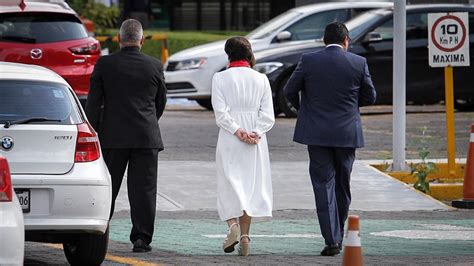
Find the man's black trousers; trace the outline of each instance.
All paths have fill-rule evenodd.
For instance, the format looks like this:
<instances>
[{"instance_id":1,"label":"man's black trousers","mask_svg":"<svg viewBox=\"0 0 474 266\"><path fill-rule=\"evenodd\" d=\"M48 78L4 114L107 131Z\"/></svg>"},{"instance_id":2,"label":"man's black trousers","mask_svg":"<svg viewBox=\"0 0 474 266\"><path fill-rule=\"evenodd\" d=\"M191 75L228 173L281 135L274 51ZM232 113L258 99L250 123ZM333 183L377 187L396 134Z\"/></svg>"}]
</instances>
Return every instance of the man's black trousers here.
<instances>
[{"instance_id":1,"label":"man's black trousers","mask_svg":"<svg viewBox=\"0 0 474 266\"><path fill-rule=\"evenodd\" d=\"M351 201L350 182L350 177L355 157L355 148L345 148L314 146L309 145L308 148L310 160L310 174L315 198L317 213L321 231L327 245L338 244L342 244L344 232L344 223L348 216L349 206Z\"/></svg>"},{"instance_id":2,"label":"man's black trousers","mask_svg":"<svg viewBox=\"0 0 474 266\"><path fill-rule=\"evenodd\" d=\"M154 230L154 225L156 209L157 179L158 149L103 149L104 158L111 175L113 196L110 217L111 219L114 212L115 202L121 186L124 174L128 164L127 180L128 196L130 204L130 213L133 227L130 235L130 239L133 244L137 239L141 239L148 244L151 243Z\"/></svg>"}]
</instances>

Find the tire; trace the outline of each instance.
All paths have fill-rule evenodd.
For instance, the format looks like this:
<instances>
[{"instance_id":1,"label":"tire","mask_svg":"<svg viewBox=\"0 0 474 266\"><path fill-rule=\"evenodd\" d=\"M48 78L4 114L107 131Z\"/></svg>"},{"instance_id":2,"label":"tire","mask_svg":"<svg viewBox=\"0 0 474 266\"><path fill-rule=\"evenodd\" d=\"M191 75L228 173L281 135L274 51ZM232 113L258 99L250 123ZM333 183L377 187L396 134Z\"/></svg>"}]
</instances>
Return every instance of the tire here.
<instances>
[{"instance_id":1,"label":"tire","mask_svg":"<svg viewBox=\"0 0 474 266\"><path fill-rule=\"evenodd\" d=\"M213 110L211 100L212 99L208 98L206 99L196 99L196 102L201 106L207 109L208 110Z\"/></svg>"},{"instance_id":2,"label":"tire","mask_svg":"<svg viewBox=\"0 0 474 266\"><path fill-rule=\"evenodd\" d=\"M459 100L455 101L454 105L455 109L459 111L459 112L463 112L474 111L474 99L471 99L467 100Z\"/></svg>"},{"instance_id":3,"label":"tire","mask_svg":"<svg viewBox=\"0 0 474 266\"><path fill-rule=\"evenodd\" d=\"M63 243L63 247L65 255L68 261L72 265L100 265L104 260L107 252L109 239L109 229L102 235L90 234L84 234L79 236L74 240L67 243Z\"/></svg>"},{"instance_id":4,"label":"tire","mask_svg":"<svg viewBox=\"0 0 474 266\"><path fill-rule=\"evenodd\" d=\"M291 118L297 117L297 111L291 104L284 95L283 90L286 84L290 77L291 76L286 76L280 83L280 85L278 89L277 98L278 106L280 111L284 113L286 117Z\"/></svg>"}]
</instances>

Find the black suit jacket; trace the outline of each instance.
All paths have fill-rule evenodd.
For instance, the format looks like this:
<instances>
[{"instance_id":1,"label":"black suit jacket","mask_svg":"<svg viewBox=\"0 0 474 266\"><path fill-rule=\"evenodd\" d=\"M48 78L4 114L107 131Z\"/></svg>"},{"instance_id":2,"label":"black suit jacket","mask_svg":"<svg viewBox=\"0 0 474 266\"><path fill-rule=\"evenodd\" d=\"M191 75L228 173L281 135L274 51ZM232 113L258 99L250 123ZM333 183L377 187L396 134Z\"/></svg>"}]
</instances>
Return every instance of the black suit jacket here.
<instances>
[{"instance_id":1,"label":"black suit jacket","mask_svg":"<svg viewBox=\"0 0 474 266\"><path fill-rule=\"evenodd\" d=\"M304 54L288 82L284 90L285 95L294 107L298 109L298 115L294 138L296 142L308 145L335 147L358 148L364 146L362 127L359 110L359 106L370 105L374 103L376 98L376 93L365 58L345 51L341 47L331 46L319 52Z\"/></svg>"},{"instance_id":2,"label":"black suit jacket","mask_svg":"<svg viewBox=\"0 0 474 266\"><path fill-rule=\"evenodd\" d=\"M86 113L91 124L98 133L102 148L127 148L156 149L163 150L163 146L158 121L163 113L166 103L166 90L163 73L163 66L159 60L141 53L138 47L129 46L114 54L101 57L96 64L90 80L91 85L86 107Z\"/></svg>"}]
</instances>

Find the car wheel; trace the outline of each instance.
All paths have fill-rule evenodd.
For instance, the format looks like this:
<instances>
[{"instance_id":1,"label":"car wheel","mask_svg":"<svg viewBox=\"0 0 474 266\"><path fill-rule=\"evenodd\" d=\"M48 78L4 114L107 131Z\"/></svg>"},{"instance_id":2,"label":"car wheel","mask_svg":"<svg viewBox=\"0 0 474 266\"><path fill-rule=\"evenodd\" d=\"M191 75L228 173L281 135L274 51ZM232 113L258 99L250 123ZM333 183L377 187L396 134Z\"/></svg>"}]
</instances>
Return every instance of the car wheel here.
<instances>
[{"instance_id":1,"label":"car wheel","mask_svg":"<svg viewBox=\"0 0 474 266\"><path fill-rule=\"evenodd\" d=\"M196 102L201 106L207 109L208 110L213 110L211 100L210 98L206 99L196 99Z\"/></svg>"},{"instance_id":2,"label":"car wheel","mask_svg":"<svg viewBox=\"0 0 474 266\"><path fill-rule=\"evenodd\" d=\"M286 76L288 77L284 78L280 85L278 89L277 99L279 108L280 111L284 113L286 117L292 118L297 116L297 111L287 99L284 94L283 90L286 84L290 77L291 76Z\"/></svg>"},{"instance_id":3,"label":"car wheel","mask_svg":"<svg viewBox=\"0 0 474 266\"><path fill-rule=\"evenodd\" d=\"M67 243L63 243L63 247L65 255L68 261L72 265L100 265L104 260L107 252L109 239L109 228L103 235L89 234L84 234L77 237L78 238Z\"/></svg>"},{"instance_id":4,"label":"car wheel","mask_svg":"<svg viewBox=\"0 0 474 266\"><path fill-rule=\"evenodd\" d=\"M455 109L461 112L473 111L474 109L474 99L470 99L466 100L456 100L454 104Z\"/></svg>"}]
</instances>

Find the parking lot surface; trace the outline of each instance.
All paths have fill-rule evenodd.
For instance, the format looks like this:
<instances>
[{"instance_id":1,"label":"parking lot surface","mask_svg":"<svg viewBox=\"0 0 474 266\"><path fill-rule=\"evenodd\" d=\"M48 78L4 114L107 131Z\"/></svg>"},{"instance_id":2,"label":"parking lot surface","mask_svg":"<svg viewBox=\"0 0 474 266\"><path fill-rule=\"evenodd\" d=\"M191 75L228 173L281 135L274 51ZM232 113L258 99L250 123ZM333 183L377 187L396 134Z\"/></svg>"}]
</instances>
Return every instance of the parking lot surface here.
<instances>
[{"instance_id":1,"label":"parking lot surface","mask_svg":"<svg viewBox=\"0 0 474 266\"><path fill-rule=\"evenodd\" d=\"M261 219L252 225L251 257L241 258L235 254L224 254L220 247L226 231L226 225L219 221L215 208L215 186L213 175L213 162L218 130L214 122L212 112L205 111L193 105L178 107L171 105L161 123L166 150L160 154L158 185L159 195L156 228L152 252L144 254L132 253L128 237L131 227L128 205L124 185L117 204L117 211L111 223L110 246L105 265L209 264L213 263L280 264L341 264L342 255L330 258L318 256L324 244L319 231L307 169L307 153L305 147L291 142L295 119L278 118L274 128L268 135L271 154L275 196L275 210L273 219ZM353 179L354 199L351 214L358 214L361 218L361 236L365 263L372 265L392 264L469 265L474 264L474 213L467 211L458 211L424 196L384 176L379 176L375 179ZM445 158L445 139L443 106L408 107L407 124L407 156L415 160L422 143L422 128L426 125L425 139L430 150L430 158ZM390 107L373 107L363 110L363 121L367 147L358 151L358 176L371 175L365 167L367 163L366 159L389 160L391 147L391 120ZM60 246L40 243L27 243L25 250L25 265L67 264ZM456 113L457 158L466 157L470 124L474 119L474 113ZM365 190L364 182L372 184L371 193ZM388 195L395 190L405 194L396 199L397 194Z\"/></svg>"}]
</instances>

